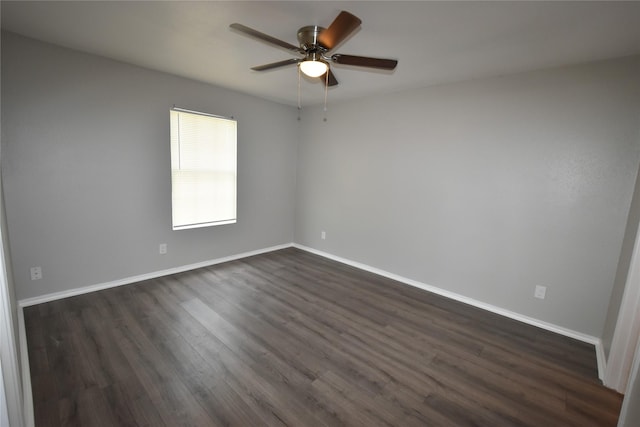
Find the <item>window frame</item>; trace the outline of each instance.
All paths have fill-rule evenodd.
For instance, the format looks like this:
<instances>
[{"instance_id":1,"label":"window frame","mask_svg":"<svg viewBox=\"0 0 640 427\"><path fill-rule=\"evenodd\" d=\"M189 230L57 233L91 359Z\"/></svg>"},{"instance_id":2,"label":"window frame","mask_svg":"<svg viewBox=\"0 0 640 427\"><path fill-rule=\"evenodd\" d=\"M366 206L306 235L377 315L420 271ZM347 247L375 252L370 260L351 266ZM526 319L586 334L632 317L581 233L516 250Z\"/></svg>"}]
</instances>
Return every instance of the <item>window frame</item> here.
<instances>
[{"instance_id":1,"label":"window frame","mask_svg":"<svg viewBox=\"0 0 640 427\"><path fill-rule=\"evenodd\" d=\"M171 204L172 216L171 220L172 230L180 230L224 225L237 223L237 165L238 161L237 154L237 121L232 117L227 117L173 106L170 110L170 136L171 184ZM198 222L192 221L191 222L178 218L176 213L180 208L176 207L181 195L183 200L187 192L180 193L178 186L185 188L186 184L178 184L178 177L181 169L175 167L176 163L181 164L182 153L179 140L185 136L180 133L179 121L182 114L194 116L202 116L226 122L232 122L233 136L228 142L232 144L233 161L225 164L226 168L214 168L208 169L204 168L190 169L185 168L182 181L185 181L184 175L192 174L198 175L197 171L201 171L201 175L224 174L232 173L232 198L228 197L233 206L226 206L233 213L232 217L216 217L212 210L207 214L211 217L207 220ZM217 188L208 188L212 191L224 192L224 184L218 184ZM177 114L175 120L178 120L178 128L174 130L174 114ZM215 182L209 182L209 186L216 186ZM201 196L194 196L191 193L190 197L203 197ZM227 191L231 188L227 185ZM215 136L212 140L216 140Z\"/></svg>"}]
</instances>

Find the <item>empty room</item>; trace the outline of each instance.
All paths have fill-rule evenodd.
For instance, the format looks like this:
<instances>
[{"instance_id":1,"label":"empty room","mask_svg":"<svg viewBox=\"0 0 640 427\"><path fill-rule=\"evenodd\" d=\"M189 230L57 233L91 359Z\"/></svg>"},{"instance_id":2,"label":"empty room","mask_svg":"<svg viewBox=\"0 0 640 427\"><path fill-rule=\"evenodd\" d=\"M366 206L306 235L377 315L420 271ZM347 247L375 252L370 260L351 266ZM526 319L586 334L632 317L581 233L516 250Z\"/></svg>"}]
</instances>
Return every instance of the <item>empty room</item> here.
<instances>
[{"instance_id":1,"label":"empty room","mask_svg":"<svg viewBox=\"0 0 640 427\"><path fill-rule=\"evenodd\" d=\"M1 1L0 296L0 426L640 426L640 175L640 2L331 1Z\"/></svg>"}]
</instances>

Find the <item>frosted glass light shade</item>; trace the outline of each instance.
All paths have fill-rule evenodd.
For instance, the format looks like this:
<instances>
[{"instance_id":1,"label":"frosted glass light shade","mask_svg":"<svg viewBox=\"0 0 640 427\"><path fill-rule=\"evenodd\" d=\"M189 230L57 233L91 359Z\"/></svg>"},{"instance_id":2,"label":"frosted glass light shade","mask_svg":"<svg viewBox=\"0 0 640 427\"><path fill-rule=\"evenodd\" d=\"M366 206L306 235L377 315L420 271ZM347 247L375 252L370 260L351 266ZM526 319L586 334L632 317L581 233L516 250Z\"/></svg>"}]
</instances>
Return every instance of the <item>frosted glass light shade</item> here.
<instances>
[{"instance_id":1,"label":"frosted glass light shade","mask_svg":"<svg viewBox=\"0 0 640 427\"><path fill-rule=\"evenodd\" d=\"M319 77L326 73L328 68L327 64L325 62L314 60L307 60L300 63L300 68L303 73L310 77Z\"/></svg>"}]
</instances>

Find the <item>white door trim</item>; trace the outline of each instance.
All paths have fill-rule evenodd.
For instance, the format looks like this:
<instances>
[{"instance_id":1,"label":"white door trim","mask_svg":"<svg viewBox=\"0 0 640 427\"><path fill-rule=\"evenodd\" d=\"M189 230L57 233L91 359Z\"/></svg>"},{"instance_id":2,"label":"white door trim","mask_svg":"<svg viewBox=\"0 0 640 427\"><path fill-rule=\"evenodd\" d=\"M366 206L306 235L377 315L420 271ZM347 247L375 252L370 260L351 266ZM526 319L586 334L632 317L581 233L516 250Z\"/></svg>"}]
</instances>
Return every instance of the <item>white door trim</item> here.
<instances>
[{"instance_id":1,"label":"white door trim","mask_svg":"<svg viewBox=\"0 0 640 427\"><path fill-rule=\"evenodd\" d=\"M618 427L630 427L638 425L638 412L636 408L637 403L640 396L640 342L636 350L631 373L630 374L628 384L620 413L618 424Z\"/></svg>"},{"instance_id":2,"label":"white door trim","mask_svg":"<svg viewBox=\"0 0 640 427\"><path fill-rule=\"evenodd\" d=\"M612 342L606 366L604 385L621 393L625 392L630 374L636 348L638 344L640 332L640 226L636 235L631 261Z\"/></svg>"},{"instance_id":3,"label":"white door trim","mask_svg":"<svg viewBox=\"0 0 640 427\"><path fill-rule=\"evenodd\" d=\"M24 425L22 399L22 391L19 375L20 371L18 362L15 330L12 326L14 322L12 314L5 263L4 252L2 245L2 236L0 231L0 352L2 375L2 380L4 380L4 393L10 426L20 427Z\"/></svg>"}]
</instances>

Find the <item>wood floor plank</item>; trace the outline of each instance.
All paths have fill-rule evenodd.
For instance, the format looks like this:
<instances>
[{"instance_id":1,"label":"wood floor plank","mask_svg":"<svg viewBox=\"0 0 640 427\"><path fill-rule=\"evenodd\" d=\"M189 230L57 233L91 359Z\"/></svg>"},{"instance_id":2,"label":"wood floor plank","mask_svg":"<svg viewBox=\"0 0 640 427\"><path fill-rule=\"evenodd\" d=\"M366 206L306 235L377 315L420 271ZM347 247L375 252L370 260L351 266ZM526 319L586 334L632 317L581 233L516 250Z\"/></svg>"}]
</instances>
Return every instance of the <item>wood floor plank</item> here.
<instances>
[{"instance_id":1,"label":"wood floor plank","mask_svg":"<svg viewBox=\"0 0 640 427\"><path fill-rule=\"evenodd\" d=\"M378 426L616 426L622 396L599 385L594 347L291 247L231 262L24 308L36 426L45 426Z\"/></svg>"},{"instance_id":2,"label":"wood floor plank","mask_svg":"<svg viewBox=\"0 0 640 427\"><path fill-rule=\"evenodd\" d=\"M323 425L315 415L315 411L304 408L299 402L296 395L283 388L284 383L266 381L260 373L252 369L250 365L245 365L237 356L235 361L228 361L227 366L241 365L230 371L231 375L246 387L250 387L254 398L258 404L268 406L276 417L287 425ZM239 335L241 332L229 323L199 299L193 299L182 304L189 312L214 334L222 339L229 347L233 347L233 337L230 333L224 337L220 337L220 330L234 331L234 335ZM223 358L231 357L225 352L220 352L219 356Z\"/></svg>"}]
</instances>

